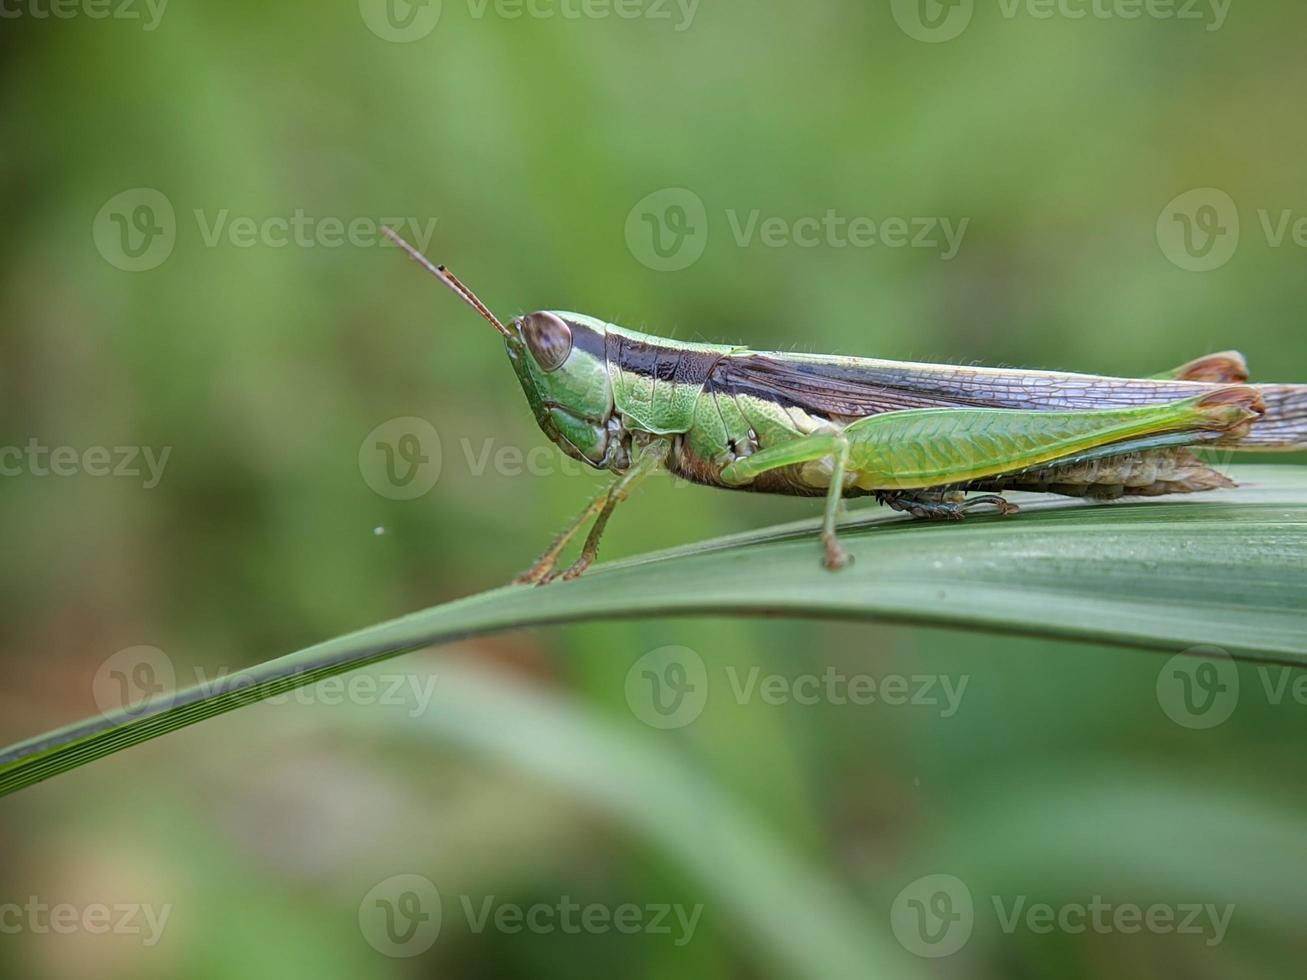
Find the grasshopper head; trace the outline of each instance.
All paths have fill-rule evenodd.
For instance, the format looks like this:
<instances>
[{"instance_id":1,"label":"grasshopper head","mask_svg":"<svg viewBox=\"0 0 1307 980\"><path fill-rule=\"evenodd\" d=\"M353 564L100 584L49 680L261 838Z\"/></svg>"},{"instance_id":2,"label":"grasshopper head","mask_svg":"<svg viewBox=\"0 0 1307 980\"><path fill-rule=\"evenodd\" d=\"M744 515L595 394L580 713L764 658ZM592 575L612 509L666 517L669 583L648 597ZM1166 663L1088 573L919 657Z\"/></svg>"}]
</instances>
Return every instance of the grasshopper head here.
<instances>
[{"instance_id":1,"label":"grasshopper head","mask_svg":"<svg viewBox=\"0 0 1307 980\"><path fill-rule=\"evenodd\" d=\"M505 325L444 266L436 266L389 228L382 229L388 238L473 308L504 337L508 354L541 429L568 455L599 468L624 469L630 460L613 413L613 401L605 357L605 328L603 322L580 314L540 311L516 318L509 327Z\"/></svg>"},{"instance_id":2,"label":"grasshopper head","mask_svg":"<svg viewBox=\"0 0 1307 980\"><path fill-rule=\"evenodd\" d=\"M619 463L624 451L609 422L613 417L613 401L605 354L605 330L602 322L586 315L564 312L539 311L514 319L506 344L509 356L540 428L564 451L573 457L601 468Z\"/></svg>"}]
</instances>

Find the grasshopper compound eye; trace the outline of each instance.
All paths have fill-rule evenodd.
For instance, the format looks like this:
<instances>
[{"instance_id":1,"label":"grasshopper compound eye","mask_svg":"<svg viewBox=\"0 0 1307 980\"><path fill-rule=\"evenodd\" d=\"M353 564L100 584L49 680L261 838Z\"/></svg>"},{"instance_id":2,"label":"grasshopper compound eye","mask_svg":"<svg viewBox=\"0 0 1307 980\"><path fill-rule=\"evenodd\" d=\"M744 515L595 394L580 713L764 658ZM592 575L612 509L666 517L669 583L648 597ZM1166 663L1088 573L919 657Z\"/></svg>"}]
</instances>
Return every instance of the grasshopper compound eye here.
<instances>
[{"instance_id":1,"label":"grasshopper compound eye","mask_svg":"<svg viewBox=\"0 0 1307 980\"><path fill-rule=\"evenodd\" d=\"M572 328L556 315L546 312L536 312L522 318L521 329L524 340L532 356L543 371L550 372L558 369L567 359L573 344Z\"/></svg>"}]
</instances>

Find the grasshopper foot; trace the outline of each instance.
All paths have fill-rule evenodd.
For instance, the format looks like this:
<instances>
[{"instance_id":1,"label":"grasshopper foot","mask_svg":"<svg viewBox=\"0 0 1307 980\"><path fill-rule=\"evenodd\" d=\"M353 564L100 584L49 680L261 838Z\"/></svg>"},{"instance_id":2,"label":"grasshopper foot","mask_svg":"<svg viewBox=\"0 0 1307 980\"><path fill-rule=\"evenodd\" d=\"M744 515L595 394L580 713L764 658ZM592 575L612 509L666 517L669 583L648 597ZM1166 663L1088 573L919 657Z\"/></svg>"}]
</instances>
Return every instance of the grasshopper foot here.
<instances>
[{"instance_id":1,"label":"grasshopper foot","mask_svg":"<svg viewBox=\"0 0 1307 980\"><path fill-rule=\"evenodd\" d=\"M514 578L513 583L520 585L537 585L546 584L555 576L554 569L555 563L553 559L546 560L542 559L530 568Z\"/></svg>"},{"instance_id":2,"label":"grasshopper foot","mask_svg":"<svg viewBox=\"0 0 1307 980\"><path fill-rule=\"evenodd\" d=\"M561 571L552 569L547 570L538 579L528 580L539 586L548 585L560 580L571 581L581 576L593 563L594 557L583 556L566 569ZM525 580L525 575L518 580Z\"/></svg>"},{"instance_id":3,"label":"grasshopper foot","mask_svg":"<svg viewBox=\"0 0 1307 980\"><path fill-rule=\"evenodd\" d=\"M834 535L823 536L824 553L823 566L830 571L839 571L852 563L852 557L842 546Z\"/></svg>"},{"instance_id":4,"label":"grasshopper foot","mask_svg":"<svg viewBox=\"0 0 1307 980\"><path fill-rule=\"evenodd\" d=\"M593 562L593 558L583 556L565 571L563 572L561 577L566 581L570 581L579 577L590 567Z\"/></svg>"}]
</instances>

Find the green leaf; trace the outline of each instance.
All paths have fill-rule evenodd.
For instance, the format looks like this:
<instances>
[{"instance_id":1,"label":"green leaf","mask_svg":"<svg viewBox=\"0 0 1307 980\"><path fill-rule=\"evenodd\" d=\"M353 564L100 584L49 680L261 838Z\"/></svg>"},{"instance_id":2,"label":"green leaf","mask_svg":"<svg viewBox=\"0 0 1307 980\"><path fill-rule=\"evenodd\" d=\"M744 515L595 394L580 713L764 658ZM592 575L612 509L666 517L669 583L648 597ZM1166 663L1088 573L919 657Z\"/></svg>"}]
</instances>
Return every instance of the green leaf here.
<instances>
[{"instance_id":1,"label":"green leaf","mask_svg":"<svg viewBox=\"0 0 1307 980\"><path fill-rule=\"evenodd\" d=\"M974 518L959 524L918 524L874 509L852 518L842 536L856 563L838 574L821 569L812 521L727 538L599 567L578 581L541 588L506 587L405 616L236 673L209 685L160 696L133 710L100 716L0 751L0 796L199 720L401 653L465 637L530 626L622 617L706 614L778 615L878 620L1091 640L1146 649L1181 651L1194 646L1219 647L1239 658L1299 665L1307 662L1307 468L1243 467L1236 472L1241 488L1198 496L1091 506L1037 500L1017 518Z\"/></svg>"}]
</instances>

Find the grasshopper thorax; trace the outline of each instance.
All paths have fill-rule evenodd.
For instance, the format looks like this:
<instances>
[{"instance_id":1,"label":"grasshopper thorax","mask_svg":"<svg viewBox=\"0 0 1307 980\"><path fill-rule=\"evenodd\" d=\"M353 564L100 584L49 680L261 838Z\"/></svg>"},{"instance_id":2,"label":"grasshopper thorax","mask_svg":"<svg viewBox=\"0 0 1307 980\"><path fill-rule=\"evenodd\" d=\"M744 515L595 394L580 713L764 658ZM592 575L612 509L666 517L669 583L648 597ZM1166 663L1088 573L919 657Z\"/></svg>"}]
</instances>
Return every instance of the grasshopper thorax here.
<instances>
[{"instance_id":1,"label":"grasshopper thorax","mask_svg":"<svg viewBox=\"0 0 1307 980\"><path fill-rule=\"evenodd\" d=\"M506 349L539 426L566 454L598 468L623 469L629 461L624 430L615 415L605 350L606 325L593 317L568 312L539 311L513 319Z\"/></svg>"}]
</instances>

